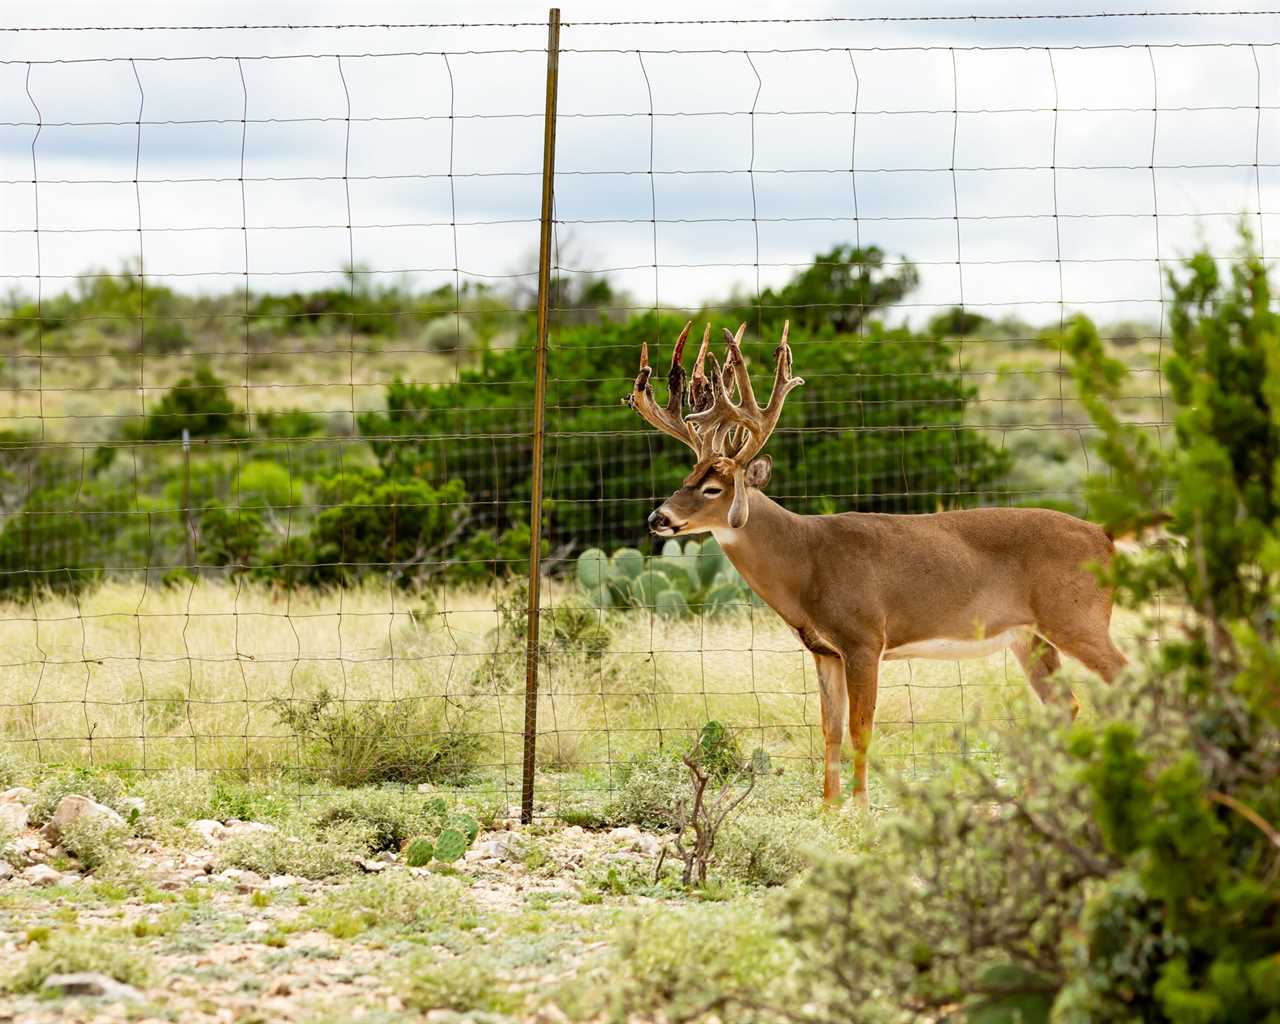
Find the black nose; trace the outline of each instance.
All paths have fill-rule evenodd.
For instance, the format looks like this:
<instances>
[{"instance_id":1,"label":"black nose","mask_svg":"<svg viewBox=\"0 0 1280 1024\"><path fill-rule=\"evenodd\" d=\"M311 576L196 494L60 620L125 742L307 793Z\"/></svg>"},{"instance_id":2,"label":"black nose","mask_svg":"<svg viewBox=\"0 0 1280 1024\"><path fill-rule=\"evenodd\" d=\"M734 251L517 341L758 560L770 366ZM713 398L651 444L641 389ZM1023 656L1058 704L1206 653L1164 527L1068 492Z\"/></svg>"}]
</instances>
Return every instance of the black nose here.
<instances>
[{"instance_id":1,"label":"black nose","mask_svg":"<svg viewBox=\"0 0 1280 1024\"><path fill-rule=\"evenodd\" d=\"M661 529L670 527L670 522L665 514L659 509L651 513L648 518L648 523L651 530L656 531Z\"/></svg>"}]
</instances>

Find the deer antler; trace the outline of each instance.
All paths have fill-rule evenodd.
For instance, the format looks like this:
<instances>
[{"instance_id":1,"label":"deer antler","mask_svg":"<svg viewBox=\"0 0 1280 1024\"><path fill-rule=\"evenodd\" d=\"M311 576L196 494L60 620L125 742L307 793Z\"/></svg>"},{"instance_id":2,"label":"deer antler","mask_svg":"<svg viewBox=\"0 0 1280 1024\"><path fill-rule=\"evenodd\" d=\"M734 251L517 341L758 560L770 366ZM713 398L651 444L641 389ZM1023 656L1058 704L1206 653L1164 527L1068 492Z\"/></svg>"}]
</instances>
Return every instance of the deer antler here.
<instances>
[{"instance_id":1,"label":"deer antler","mask_svg":"<svg viewBox=\"0 0 1280 1024\"><path fill-rule=\"evenodd\" d=\"M741 324L735 336L726 329L726 353L723 369L709 349L710 325L706 327L694 366L689 389L691 412L683 413L685 374L682 364L683 349L693 322L687 323L677 339L668 376L669 397L666 406L657 405L650 382L653 371L649 364L647 344L642 345L640 370L632 392L624 400L651 425L689 446L698 457L696 472L712 462L726 458L742 468L765 446L779 419L786 396L805 381L791 375L792 355L788 343L789 321L784 324L781 340L775 354L775 380L769 400L764 409L758 405L740 346L747 325ZM736 385L739 401L731 396Z\"/></svg>"},{"instance_id":2,"label":"deer antler","mask_svg":"<svg viewBox=\"0 0 1280 1024\"><path fill-rule=\"evenodd\" d=\"M743 468L764 447L777 424L787 395L804 382L803 378L791 376L792 354L788 343L789 325L789 320L784 325L781 339L775 353L775 379L768 403L761 409L756 399L740 346L746 324L741 325L736 335L725 329L726 353L723 374L711 355L713 371L708 381L708 398L704 406L686 417L686 422L692 424L694 432L704 443L699 451L700 459L713 454L726 458ZM736 383L740 401L734 402L729 391Z\"/></svg>"},{"instance_id":3,"label":"deer antler","mask_svg":"<svg viewBox=\"0 0 1280 1024\"><path fill-rule=\"evenodd\" d=\"M645 421L659 430L679 440L701 455L698 442L683 415L685 372L682 365L684 347L692 325L691 320L684 327L675 343L668 378L669 397L665 407L657 404L650 381L653 371L649 364L647 343L642 344L639 372L635 380L633 391L622 400L640 414ZM705 351L710 329L709 324L702 344ZM694 386L696 391L699 369L695 368ZM700 353L698 368L703 360Z\"/></svg>"}]
</instances>

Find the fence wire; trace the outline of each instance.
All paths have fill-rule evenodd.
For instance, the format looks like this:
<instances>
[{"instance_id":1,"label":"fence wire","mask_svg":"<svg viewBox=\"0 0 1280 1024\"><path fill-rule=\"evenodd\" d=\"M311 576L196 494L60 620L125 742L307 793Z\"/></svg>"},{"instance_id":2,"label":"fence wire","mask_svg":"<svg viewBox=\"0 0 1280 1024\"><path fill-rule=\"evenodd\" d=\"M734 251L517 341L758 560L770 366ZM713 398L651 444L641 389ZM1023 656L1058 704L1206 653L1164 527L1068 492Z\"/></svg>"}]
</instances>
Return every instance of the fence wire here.
<instances>
[{"instance_id":1,"label":"fence wire","mask_svg":"<svg viewBox=\"0 0 1280 1024\"><path fill-rule=\"evenodd\" d=\"M492 48L482 25L456 51L79 57L0 60L0 273L6 286L0 428L0 752L145 772L175 767L483 790L509 801L520 791L534 410L534 320L546 54L539 25L517 24L520 46ZM1051 505L1080 513L1092 433L1053 338L1077 312L1090 315L1133 374L1124 412L1159 436L1170 421L1161 378L1167 332L1165 266L1198 243L1229 259L1242 220L1264 252L1280 211L1280 43L732 48L753 22L721 22L724 48L624 49L561 49L548 346L537 755L538 813L570 813L607 802L638 757L686 744L691 731L714 719L794 771L814 768L823 750L816 680L810 656L702 537L661 545L646 534L645 515L680 484L689 460L623 406L645 340L664 358L684 320L749 327L745 352L763 368L786 319L802 387L774 435L772 495L795 512L923 512L980 505ZM1025 686L1017 664L999 654L983 661L884 664L875 745L881 757L923 767L990 749L995 727L1016 717Z\"/></svg>"}]
</instances>

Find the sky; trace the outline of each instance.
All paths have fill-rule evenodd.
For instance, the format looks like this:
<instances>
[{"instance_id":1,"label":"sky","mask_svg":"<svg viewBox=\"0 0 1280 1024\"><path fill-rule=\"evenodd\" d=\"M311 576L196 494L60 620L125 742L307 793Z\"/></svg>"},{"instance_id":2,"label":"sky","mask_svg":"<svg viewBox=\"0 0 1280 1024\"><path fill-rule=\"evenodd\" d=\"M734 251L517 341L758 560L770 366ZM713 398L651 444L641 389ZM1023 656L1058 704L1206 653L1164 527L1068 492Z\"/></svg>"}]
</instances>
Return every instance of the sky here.
<instances>
[{"instance_id":1,"label":"sky","mask_svg":"<svg viewBox=\"0 0 1280 1024\"><path fill-rule=\"evenodd\" d=\"M834 244L874 245L920 266L922 284L893 315L918 323L948 306L1047 323L1080 309L1102 320L1158 320L1163 305L1159 266L1201 244L1229 255L1241 215L1270 252L1280 241L1280 15L999 20L1013 4L752 3L750 18L791 18L790 23L587 25L593 21L743 18L742 3L564 4L556 161L557 262L568 272L608 271L638 307L690 305L779 283ZM371 282L528 284L537 245L547 7L525 3L259 2L251 3L4 3L0 14L0 288L50 294L74 286L77 274L140 259L148 279L203 293L240 288L280 292L332 281L353 256ZM17 26L306 25L424 22L426 27L13 31ZM981 14L972 20L819 21L890 14L896 18ZM1262 6L1201 1L1150 7L1230 11ZM1034 7L1042 13L1089 13L1095 5L1063 1Z\"/></svg>"}]
</instances>

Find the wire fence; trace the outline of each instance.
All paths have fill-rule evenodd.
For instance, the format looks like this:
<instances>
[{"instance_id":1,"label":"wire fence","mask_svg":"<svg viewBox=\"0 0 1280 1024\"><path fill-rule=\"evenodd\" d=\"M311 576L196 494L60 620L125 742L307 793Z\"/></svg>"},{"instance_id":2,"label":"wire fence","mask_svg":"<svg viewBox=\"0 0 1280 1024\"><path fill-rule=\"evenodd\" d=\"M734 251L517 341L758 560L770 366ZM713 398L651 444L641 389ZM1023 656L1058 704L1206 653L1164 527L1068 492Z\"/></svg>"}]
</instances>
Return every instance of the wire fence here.
<instances>
[{"instance_id":1,"label":"wire fence","mask_svg":"<svg viewBox=\"0 0 1280 1024\"><path fill-rule=\"evenodd\" d=\"M786 48L752 22L717 22L723 48L626 49L567 45L550 55L544 25L516 24L520 45L489 47L490 26L458 27L468 45L443 51L70 57L0 60L0 271L6 284L0 409L0 752L143 771L175 767L485 789L541 814L591 806L613 794L631 764L715 719L783 765L816 766L823 748L811 658L704 537L662 544L647 537L645 517L687 473L688 459L622 405L647 340L660 367L685 320L747 326L747 360L763 368L786 320L802 387L772 439L772 495L794 512L921 512L988 504L1051 505L1079 512L1091 433L1052 337L1077 313L1089 314L1134 373L1124 412L1159 435L1170 419L1160 375L1167 332L1165 266L1198 244L1228 259L1242 220L1263 250L1280 226L1280 43ZM984 661L884 665L875 746L882 757L922 766L987 749L996 724L1015 718L1025 685L1016 663L998 654ZM557 68L559 106L544 109L549 65ZM538 256L544 184L554 203Z\"/></svg>"}]
</instances>

